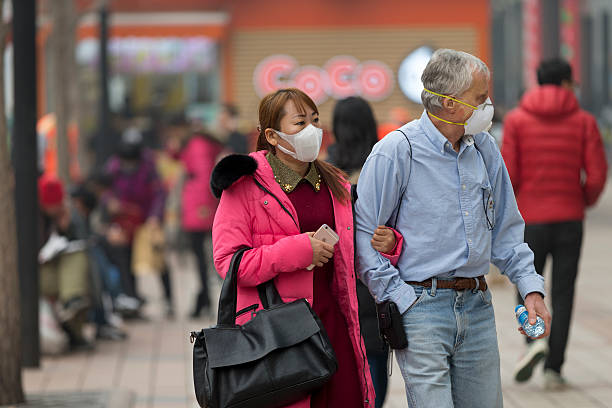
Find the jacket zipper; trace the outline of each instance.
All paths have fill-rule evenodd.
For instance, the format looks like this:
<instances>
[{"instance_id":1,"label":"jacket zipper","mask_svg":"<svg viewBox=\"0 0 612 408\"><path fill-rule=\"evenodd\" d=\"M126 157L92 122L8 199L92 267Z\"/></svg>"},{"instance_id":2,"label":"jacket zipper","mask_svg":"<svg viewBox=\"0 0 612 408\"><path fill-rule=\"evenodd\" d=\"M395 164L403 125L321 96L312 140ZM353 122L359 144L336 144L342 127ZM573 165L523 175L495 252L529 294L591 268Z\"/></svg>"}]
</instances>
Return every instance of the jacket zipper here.
<instances>
[{"instance_id":1,"label":"jacket zipper","mask_svg":"<svg viewBox=\"0 0 612 408\"><path fill-rule=\"evenodd\" d=\"M257 186L265 192L270 195L278 202L281 207L291 218L294 223L298 229L299 231L299 227L295 219L291 213L282 203L279 198L265 187L254 177L253 178Z\"/></svg>"}]
</instances>

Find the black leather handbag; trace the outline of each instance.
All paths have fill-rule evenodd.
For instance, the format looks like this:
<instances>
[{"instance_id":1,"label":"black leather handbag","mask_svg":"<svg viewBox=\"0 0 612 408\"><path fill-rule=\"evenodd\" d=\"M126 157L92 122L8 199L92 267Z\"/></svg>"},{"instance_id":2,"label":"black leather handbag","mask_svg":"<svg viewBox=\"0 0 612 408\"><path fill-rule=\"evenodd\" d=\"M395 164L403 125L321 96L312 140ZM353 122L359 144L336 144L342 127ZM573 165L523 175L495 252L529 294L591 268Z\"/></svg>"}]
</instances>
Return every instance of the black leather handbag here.
<instances>
[{"instance_id":1,"label":"black leather handbag","mask_svg":"<svg viewBox=\"0 0 612 408\"><path fill-rule=\"evenodd\" d=\"M258 311L252 319L243 325L235 324L236 318L241 312L236 313L237 297L237 271L244 252L250 248L242 248L234 254L221 290L217 326L191 333L191 339L194 343L193 362L195 393L200 406L210 408L271 408L280 407L302 399L315 391L328 381L337 369L336 357L323 325L306 300L301 299L288 303L283 302L274 284L270 281L258 286L259 297L264 309ZM253 312L259 305L253 305L243 310Z\"/></svg>"}]
</instances>

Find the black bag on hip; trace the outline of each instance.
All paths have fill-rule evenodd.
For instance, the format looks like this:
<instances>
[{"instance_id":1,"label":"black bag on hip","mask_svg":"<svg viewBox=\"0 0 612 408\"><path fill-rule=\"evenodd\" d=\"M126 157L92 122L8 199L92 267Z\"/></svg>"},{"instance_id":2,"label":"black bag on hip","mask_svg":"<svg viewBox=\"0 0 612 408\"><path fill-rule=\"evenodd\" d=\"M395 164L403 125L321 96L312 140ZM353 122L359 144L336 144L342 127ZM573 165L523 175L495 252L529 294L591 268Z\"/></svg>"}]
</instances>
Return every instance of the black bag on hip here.
<instances>
[{"instance_id":1,"label":"black bag on hip","mask_svg":"<svg viewBox=\"0 0 612 408\"><path fill-rule=\"evenodd\" d=\"M311 394L327 382L337 369L336 357L323 325L306 300L301 299L288 303L283 302L273 282L269 281L258 286L259 297L263 307L251 320L241 326L236 324L237 284L237 272L243 253L250 248L242 248L234 254L221 290L217 326L191 333L191 340L195 341L193 355L194 385L199 406L210 408L256 408L260 407L271 408L280 407L302 399ZM247 309L255 310L259 305L253 305Z\"/></svg>"},{"instance_id":2,"label":"black bag on hip","mask_svg":"<svg viewBox=\"0 0 612 408\"><path fill-rule=\"evenodd\" d=\"M386 301L376 305L378 322L380 334L383 340L387 343L391 349L405 349L408 345L405 329L403 328L402 317L397 306L394 302Z\"/></svg>"}]
</instances>

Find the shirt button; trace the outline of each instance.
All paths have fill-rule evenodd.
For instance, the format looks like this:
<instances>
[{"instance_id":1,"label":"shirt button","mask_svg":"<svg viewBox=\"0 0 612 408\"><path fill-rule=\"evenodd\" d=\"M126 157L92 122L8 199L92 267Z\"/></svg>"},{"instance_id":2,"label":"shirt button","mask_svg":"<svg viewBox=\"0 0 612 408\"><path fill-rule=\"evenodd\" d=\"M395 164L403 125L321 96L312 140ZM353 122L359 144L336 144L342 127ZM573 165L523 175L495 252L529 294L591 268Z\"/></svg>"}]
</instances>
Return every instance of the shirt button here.
<instances>
[{"instance_id":1,"label":"shirt button","mask_svg":"<svg viewBox=\"0 0 612 408\"><path fill-rule=\"evenodd\" d=\"M472 240L470 239L468 239L468 243L471 244L472 242Z\"/></svg>"},{"instance_id":2,"label":"shirt button","mask_svg":"<svg viewBox=\"0 0 612 408\"><path fill-rule=\"evenodd\" d=\"M348 225L347 230L350 230L352 228L349 226Z\"/></svg>"},{"instance_id":3,"label":"shirt button","mask_svg":"<svg viewBox=\"0 0 612 408\"><path fill-rule=\"evenodd\" d=\"M462 186L463 191L464 190L466 190L466 186L464 183Z\"/></svg>"},{"instance_id":4,"label":"shirt button","mask_svg":"<svg viewBox=\"0 0 612 408\"><path fill-rule=\"evenodd\" d=\"M466 215L467 217L469 214L467 211L463 213Z\"/></svg>"},{"instance_id":5,"label":"shirt button","mask_svg":"<svg viewBox=\"0 0 612 408\"><path fill-rule=\"evenodd\" d=\"M268 201L266 199L264 202L264 205L268 205Z\"/></svg>"}]
</instances>

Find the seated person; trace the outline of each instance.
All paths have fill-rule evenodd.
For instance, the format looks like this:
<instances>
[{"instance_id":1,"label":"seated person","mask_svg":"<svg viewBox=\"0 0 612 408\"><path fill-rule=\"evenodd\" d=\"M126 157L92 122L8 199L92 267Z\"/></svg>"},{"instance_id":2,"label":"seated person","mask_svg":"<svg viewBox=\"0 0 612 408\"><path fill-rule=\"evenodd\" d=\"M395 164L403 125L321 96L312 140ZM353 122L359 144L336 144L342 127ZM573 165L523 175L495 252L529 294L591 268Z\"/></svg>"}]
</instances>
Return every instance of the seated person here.
<instances>
[{"instance_id":1,"label":"seated person","mask_svg":"<svg viewBox=\"0 0 612 408\"><path fill-rule=\"evenodd\" d=\"M87 246L86 241L79 235L77 226L71 218L69 210L64 201L64 190L61 181L45 175L40 178L38 184L38 189L40 205L40 241L41 246L39 250L40 278L40 288L41 296L46 297L54 309L59 322L68 335L71 349L89 349L93 346L84 338L82 329L90 306L88 276L89 261L86 250Z\"/></svg>"}]
</instances>

